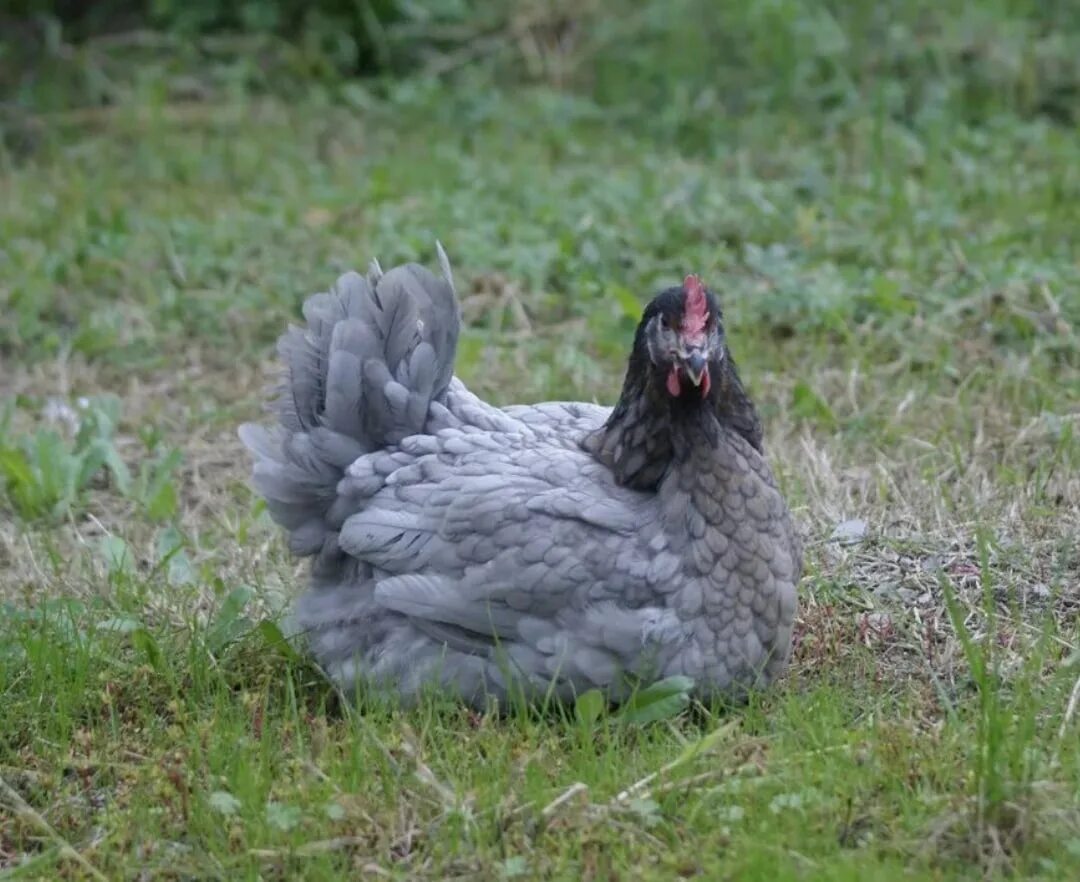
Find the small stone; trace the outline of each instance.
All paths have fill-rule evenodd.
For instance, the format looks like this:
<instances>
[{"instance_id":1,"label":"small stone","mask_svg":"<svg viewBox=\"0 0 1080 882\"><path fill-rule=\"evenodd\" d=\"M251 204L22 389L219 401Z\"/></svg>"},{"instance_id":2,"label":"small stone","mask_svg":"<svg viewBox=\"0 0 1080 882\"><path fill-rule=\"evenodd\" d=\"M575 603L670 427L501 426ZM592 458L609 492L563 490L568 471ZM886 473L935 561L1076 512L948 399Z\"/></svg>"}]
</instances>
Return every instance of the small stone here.
<instances>
[{"instance_id":1,"label":"small stone","mask_svg":"<svg viewBox=\"0 0 1080 882\"><path fill-rule=\"evenodd\" d=\"M919 569L924 572L939 572L944 568L945 560L944 556L939 554L932 554L919 560Z\"/></svg>"},{"instance_id":2,"label":"small stone","mask_svg":"<svg viewBox=\"0 0 1080 882\"><path fill-rule=\"evenodd\" d=\"M830 541L834 541L843 544L857 544L866 538L868 527L867 522L862 519L850 519L839 524L835 527L830 537Z\"/></svg>"},{"instance_id":3,"label":"small stone","mask_svg":"<svg viewBox=\"0 0 1080 882\"><path fill-rule=\"evenodd\" d=\"M902 587L897 589L897 593L901 601L905 604L910 606L918 603L920 596L919 592L910 588Z\"/></svg>"},{"instance_id":4,"label":"small stone","mask_svg":"<svg viewBox=\"0 0 1080 882\"><path fill-rule=\"evenodd\" d=\"M868 626L880 632L884 631L892 627L892 617L886 612L872 612L865 615L865 620Z\"/></svg>"}]
</instances>

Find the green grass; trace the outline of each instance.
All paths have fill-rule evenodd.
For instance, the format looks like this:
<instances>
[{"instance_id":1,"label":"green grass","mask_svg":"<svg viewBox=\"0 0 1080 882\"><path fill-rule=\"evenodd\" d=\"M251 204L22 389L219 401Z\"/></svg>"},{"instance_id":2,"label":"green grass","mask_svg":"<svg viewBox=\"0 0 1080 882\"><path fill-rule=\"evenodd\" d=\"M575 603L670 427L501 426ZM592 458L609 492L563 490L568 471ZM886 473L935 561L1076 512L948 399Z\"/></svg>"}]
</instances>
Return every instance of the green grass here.
<instances>
[{"instance_id":1,"label":"green grass","mask_svg":"<svg viewBox=\"0 0 1080 882\"><path fill-rule=\"evenodd\" d=\"M1075 878L1080 874L1080 240L1080 139L1057 101L1079 82L1080 30L1063 15L1051 29L1033 4L884 4L897 18L892 32L870 5L768 4L769 14L723 7L731 54L715 69L692 17L663 17L656 6L605 27L640 36L622 68L601 30L543 68L576 61L570 89L535 83L510 96L478 65L448 83L421 78L274 92L216 68L185 73L209 84L199 101L177 101L170 59L98 68L100 48L79 49L74 61L115 91L113 106L67 107L76 90L59 74L32 81L0 126L0 878L860 879ZM305 578L251 490L234 426L256 417L275 373L272 342L307 294L368 259L433 261L436 236L453 258L467 319L458 372L479 394L498 403L549 398L614 399L639 310L654 290L693 269L722 295L736 357L766 420L768 452L807 540L807 568L791 676L743 708L700 708L644 725L588 708L477 717L434 697L407 713L373 700L343 704L274 624ZM860 543L829 541L836 525L859 517L869 526Z\"/></svg>"}]
</instances>

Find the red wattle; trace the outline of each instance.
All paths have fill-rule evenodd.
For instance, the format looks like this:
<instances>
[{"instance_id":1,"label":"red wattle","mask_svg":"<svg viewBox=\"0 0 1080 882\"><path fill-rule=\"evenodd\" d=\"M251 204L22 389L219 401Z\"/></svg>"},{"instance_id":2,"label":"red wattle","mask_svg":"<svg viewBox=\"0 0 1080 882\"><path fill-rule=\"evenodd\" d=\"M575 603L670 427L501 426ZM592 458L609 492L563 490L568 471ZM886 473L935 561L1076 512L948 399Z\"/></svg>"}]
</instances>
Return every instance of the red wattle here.
<instances>
[{"instance_id":1,"label":"red wattle","mask_svg":"<svg viewBox=\"0 0 1080 882\"><path fill-rule=\"evenodd\" d=\"M674 397L678 397L681 392L681 385L679 377L678 368L673 366L670 370L666 380L666 386L669 393Z\"/></svg>"},{"instance_id":2,"label":"red wattle","mask_svg":"<svg viewBox=\"0 0 1080 882\"><path fill-rule=\"evenodd\" d=\"M708 395L711 385L711 378L708 369L704 372L700 386L700 392L702 399Z\"/></svg>"}]
</instances>

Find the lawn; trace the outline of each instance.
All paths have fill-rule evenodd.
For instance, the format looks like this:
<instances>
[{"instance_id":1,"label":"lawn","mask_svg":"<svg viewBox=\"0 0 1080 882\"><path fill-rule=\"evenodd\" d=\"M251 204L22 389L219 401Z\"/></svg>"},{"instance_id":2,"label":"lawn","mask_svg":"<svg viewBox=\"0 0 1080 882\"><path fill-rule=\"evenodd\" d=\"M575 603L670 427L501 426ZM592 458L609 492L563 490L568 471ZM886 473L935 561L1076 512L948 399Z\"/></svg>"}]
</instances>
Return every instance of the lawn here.
<instances>
[{"instance_id":1,"label":"lawn","mask_svg":"<svg viewBox=\"0 0 1080 882\"><path fill-rule=\"evenodd\" d=\"M1048 23L1034 4L856 4L837 18L821 3L765 3L776 18L727 3L720 24L738 43L710 69L708 35L684 0L624 24L636 41L624 58L612 37L553 53L517 89L496 85L492 69L531 57L516 43L438 79L418 74L385 81L254 83L243 54L199 66L173 45L71 49L51 71L20 81L0 123L0 879L843 879L1080 878L1080 116L1080 21ZM723 298L733 351L766 423L766 448L807 542L797 643L789 676L742 708L696 708L643 724L590 706L482 717L433 697L416 710L342 702L278 625L305 576L252 491L236 425L258 418L277 373L273 342L307 295L368 260L434 262L437 237L453 261L467 321L457 372L479 395L499 404L546 399L615 400L639 311L655 290L694 270ZM883 31L877 5L894 10L897 22ZM115 100L88 102L88 82Z\"/></svg>"}]
</instances>

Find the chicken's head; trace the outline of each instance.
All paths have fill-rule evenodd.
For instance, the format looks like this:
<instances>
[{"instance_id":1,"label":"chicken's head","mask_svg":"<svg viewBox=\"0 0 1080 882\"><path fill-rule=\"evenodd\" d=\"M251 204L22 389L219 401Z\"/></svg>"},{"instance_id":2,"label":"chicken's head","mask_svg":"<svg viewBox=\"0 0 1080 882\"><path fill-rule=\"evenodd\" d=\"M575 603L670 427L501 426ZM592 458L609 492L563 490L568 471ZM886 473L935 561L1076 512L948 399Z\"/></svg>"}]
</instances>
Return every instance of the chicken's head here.
<instances>
[{"instance_id":1,"label":"chicken's head","mask_svg":"<svg viewBox=\"0 0 1080 882\"><path fill-rule=\"evenodd\" d=\"M726 347L720 307L716 297L707 290L696 275L687 275L681 286L667 289L656 296L646 308L639 328L638 345L644 347L654 370L662 379L667 393L674 398L693 394L702 399L708 396L714 377L725 357Z\"/></svg>"}]
</instances>

